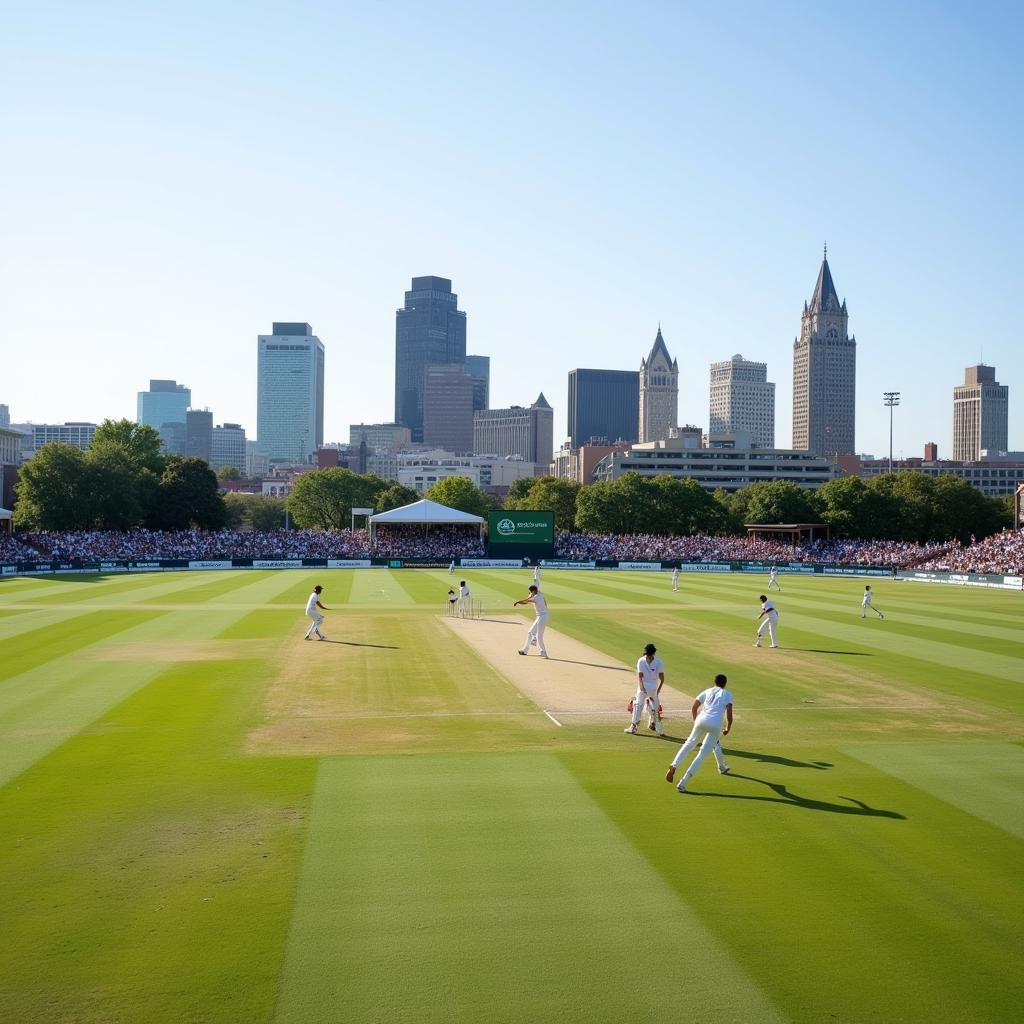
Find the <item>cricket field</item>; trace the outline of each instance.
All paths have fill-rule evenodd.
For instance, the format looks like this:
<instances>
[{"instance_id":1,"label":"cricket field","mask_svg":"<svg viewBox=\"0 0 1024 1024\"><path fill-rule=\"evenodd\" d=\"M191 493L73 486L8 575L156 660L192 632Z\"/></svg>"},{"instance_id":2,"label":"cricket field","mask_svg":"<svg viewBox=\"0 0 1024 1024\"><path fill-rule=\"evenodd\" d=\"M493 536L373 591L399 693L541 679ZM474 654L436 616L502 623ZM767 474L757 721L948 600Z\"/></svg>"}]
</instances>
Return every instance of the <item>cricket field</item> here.
<instances>
[{"instance_id":1,"label":"cricket field","mask_svg":"<svg viewBox=\"0 0 1024 1024\"><path fill-rule=\"evenodd\" d=\"M871 579L883 620L859 617L864 580L781 576L779 650L752 648L763 576L685 574L675 594L666 573L544 571L550 659L517 656L531 615L511 603L526 594L530 571L464 570L483 618L446 618L447 571L362 569L59 576L0 580L0 1020L8 1024L329 1024L333 1022L656 1022L865 1022L1017 1022L1024 1002L1024 594ZM689 727L691 699L720 672L728 674L737 722L723 744L731 774L719 775L709 757L682 796L663 777ZM665 728L671 739L624 734L636 660L650 640L666 663ZM305 641L304 603L314 583L322 583L327 642Z\"/></svg>"}]
</instances>

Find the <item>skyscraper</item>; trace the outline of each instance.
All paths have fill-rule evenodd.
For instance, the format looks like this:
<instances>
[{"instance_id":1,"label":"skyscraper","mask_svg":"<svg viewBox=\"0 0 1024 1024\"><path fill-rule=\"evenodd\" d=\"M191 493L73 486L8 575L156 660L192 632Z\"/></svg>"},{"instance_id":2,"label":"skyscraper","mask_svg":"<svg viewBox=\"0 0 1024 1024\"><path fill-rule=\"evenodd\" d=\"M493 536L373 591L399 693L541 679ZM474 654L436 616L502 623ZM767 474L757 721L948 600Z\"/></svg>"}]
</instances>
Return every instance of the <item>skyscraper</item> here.
<instances>
[{"instance_id":1,"label":"skyscraper","mask_svg":"<svg viewBox=\"0 0 1024 1024\"><path fill-rule=\"evenodd\" d=\"M212 428L210 467L216 471L223 467L234 467L241 475L246 469L247 445L245 431L238 423L225 423Z\"/></svg>"},{"instance_id":2,"label":"skyscraper","mask_svg":"<svg viewBox=\"0 0 1024 1024\"><path fill-rule=\"evenodd\" d=\"M767 363L748 361L738 354L728 360L710 364L709 435L748 433L754 446L774 449L775 384L767 381Z\"/></svg>"},{"instance_id":3,"label":"skyscraper","mask_svg":"<svg viewBox=\"0 0 1024 1024\"><path fill-rule=\"evenodd\" d=\"M258 337L257 426L257 443L273 463L305 463L323 442L324 390L324 346L313 333L309 324L274 322L272 335Z\"/></svg>"},{"instance_id":4,"label":"skyscraper","mask_svg":"<svg viewBox=\"0 0 1024 1024\"><path fill-rule=\"evenodd\" d=\"M490 357L479 355L466 355L465 360L465 372L473 381L473 389L474 411L485 410L489 408L489 391Z\"/></svg>"},{"instance_id":5,"label":"skyscraper","mask_svg":"<svg viewBox=\"0 0 1024 1024\"><path fill-rule=\"evenodd\" d=\"M425 376L427 367L456 363L462 366L466 360L466 313L457 309L458 297L451 291L451 280L433 276L412 278L412 288L405 293L405 307L396 311L395 421L411 428L413 442L423 442Z\"/></svg>"},{"instance_id":6,"label":"skyscraper","mask_svg":"<svg viewBox=\"0 0 1024 1024\"><path fill-rule=\"evenodd\" d=\"M668 437L670 428L678 425L678 363L670 357L659 326L649 357L642 359L639 374L639 409L638 438L639 442L662 440Z\"/></svg>"},{"instance_id":7,"label":"skyscraper","mask_svg":"<svg viewBox=\"0 0 1024 1024\"><path fill-rule=\"evenodd\" d=\"M183 454L184 450L178 442L186 421L186 412L191 404L191 390L173 380L150 379L149 390L137 392L137 422L142 425L148 425L160 432L163 450L174 454Z\"/></svg>"},{"instance_id":8,"label":"skyscraper","mask_svg":"<svg viewBox=\"0 0 1024 1024\"><path fill-rule=\"evenodd\" d=\"M639 416L639 372L577 368L569 372L568 382L567 430L573 449L585 444L592 438L605 438L609 444L621 440L634 443L638 440Z\"/></svg>"},{"instance_id":9,"label":"skyscraper","mask_svg":"<svg viewBox=\"0 0 1024 1024\"><path fill-rule=\"evenodd\" d=\"M966 368L964 385L954 387L953 408L954 417L953 440L953 460L977 461L982 450L1003 451L1008 450L1008 386L1000 385L995 379L995 367L980 364Z\"/></svg>"},{"instance_id":10,"label":"skyscraper","mask_svg":"<svg viewBox=\"0 0 1024 1024\"><path fill-rule=\"evenodd\" d=\"M828 265L826 249L810 304L804 303L800 337L794 341L793 412L792 448L820 455L848 454L855 452L856 339L847 334L848 318L846 303L839 300Z\"/></svg>"},{"instance_id":11,"label":"skyscraper","mask_svg":"<svg viewBox=\"0 0 1024 1024\"><path fill-rule=\"evenodd\" d=\"M213 418L212 413L208 410L190 409L186 412L185 423L185 455L192 457L198 457L210 462L212 458Z\"/></svg>"},{"instance_id":12,"label":"skyscraper","mask_svg":"<svg viewBox=\"0 0 1024 1024\"><path fill-rule=\"evenodd\" d=\"M473 380L465 372L464 365L460 362L426 366L424 377L422 440L425 444L438 447L457 454L471 454L473 445Z\"/></svg>"},{"instance_id":13,"label":"skyscraper","mask_svg":"<svg viewBox=\"0 0 1024 1024\"><path fill-rule=\"evenodd\" d=\"M536 401L528 408L515 406L505 409L482 410L474 413L473 448L476 455L494 455L500 458L517 456L525 461L548 467L551 461L553 452L553 412L542 392Z\"/></svg>"}]
</instances>

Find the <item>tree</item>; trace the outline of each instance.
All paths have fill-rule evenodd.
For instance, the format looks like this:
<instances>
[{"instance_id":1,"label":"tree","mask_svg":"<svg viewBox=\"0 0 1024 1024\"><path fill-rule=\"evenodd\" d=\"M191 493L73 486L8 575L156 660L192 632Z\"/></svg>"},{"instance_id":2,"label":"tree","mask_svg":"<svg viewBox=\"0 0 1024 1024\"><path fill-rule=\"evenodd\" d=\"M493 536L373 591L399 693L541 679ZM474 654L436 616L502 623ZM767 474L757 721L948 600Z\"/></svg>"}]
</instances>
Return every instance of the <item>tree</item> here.
<instances>
[{"instance_id":1,"label":"tree","mask_svg":"<svg viewBox=\"0 0 1024 1024\"><path fill-rule=\"evenodd\" d=\"M841 538L868 538L885 539L891 537L897 518L893 496L871 488L860 477L849 476L826 482L812 497L822 521L829 525L834 535Z\"/></svg>"},{"instance_id":2,"label":"tree","mask_svg":"<svg viewBox=\"0 0 1024 1024\"><path fill-rule=\"evenodd\" d=\"M999 500L988 497L964 480L952 475L941 475L934 480L932 520L932 540L942 540L956 538L965 543L969 542L971 536L984 537L996 532L1003 524Z\"/></svg>"},{"instance_id":3,"label":"tree","mask_svg":"<svg viewBox=\"0 0 1024 1024\"><path fill-rule=\"evenodd\" d=\"M146 525L162 529L184 529L192 527L203 529L218 529L223 527L227 519L227 509L218 489L216 477L205 460L197 457L170 456L167 460L166 467L159 481L156 504Z\"/></svg>"},{"instance_id":4,"label":"tree","mask_svg":"<svg viewBox=\"0 0 1024 1024\"><path fill-rule=\"evenodd\" d=\"M250 506L250 520L253 530L262 531L280 529L284 527L285 521L285 501L281 498L259 495L253 495L254 500Z\"/></svg>"},{"instance_id":5,"label":"tree","mask_svg":"<svg viewBox=\"0 0 1024 1024\"><path fill-rule=\"evenodd\" d=\"M158 477L164 469L164 458L161 454L161 438L159 432L151 426L144 424L138 424L128 419L114 420L105 419L98 427L89 445L89 452L111 445L115 445L123 449L131 463L140 469L147 469Z\"/></svg>"},{"instance_id":6,"label":"tree","mask_svg":"<svg viewBox=\"0 0 1024 1024\"><path fill-rule=\"evenodd\" d=\"M576 528L582 531L619 534L641 532L648 532L652 521L647 500L649 482L633 471L611 481L604 481L582 488L577 499Z\"/></svg>"},{"instance_id":7,"label":"tree","mask_svg":"<svg viewBox=\"0 0 1024 1024\"><path fill-rule=\"evenodd\" d=\"M807 490L787 481L767 481L753 484L732 496L733 509L742 516L744 522L769 524L818 522L818 515Z\"/></svg>"},{"instance_id":8,"label":"tree","mask_svg":"<svg viewBox=\"0 0 1024 1024\"><path fill-rule=\"evenodd\" d=\"M868 488L887 499L893 517L886 538L922 542L933 539L933 521L935 480L926 474L910 471L900 471L879 475L868 482Z\"/></svg>"},{"instance_id":9,"label":"tree","mask_svg":"<svg viewBox=\"0 0 1024 1024\"><path fill-rule=\"evenodd\" d=\"M397 483L393 483L378 494L374 507L377 513L393 510L420 500L421 496L419 492L413 488Z\"/></svg>"},{"instance_id":10,"label":"tree","mask_svg":"<svg viewBox=\"0 0 1024 1024\"><path fill-rule=\"evenodd\" d=\"M425 498L451 508L486 518L488 512L497 506L492 497L478 488L469 477L459 476L452 476L439 480L426 491Z\"/></svg>"},{"instance_id":11,"label":"tree","mask_svg":"<svg viewBox=\"0 0 1024 1024\"><path fill-rule=\"evenodd\" d=\"M378 496L386 487L385 482L373 474L358 474L347 469L329 468L303 474L295 483L292 493L286 500L286 506L297 526L304 528L329 529L342 529L350 526L352 507L374 507Z\"/></svg>"},{"instance_id":12,"label":"tree","mask_svg":"<svg viewBox=\"0 0 1024 1024\"><path fill-rule=\"evenodd\" d=\"M216 472L216 476L219 481L234 481L243 479L242 475L238 469L234 466L226 465L219 468Z\"/></svg>"},{"instance_id":13,"label":"tree","mask_svg":"<svg viewBox=\"0 0 1024 1024\"><path fill-rule=\"evenodd\" d=\"M32 530L72 530L92 527L93 498L89 467L83 452L72 445L49 443L39 449L32 458L21 467L16 487L17 499L14 511L15 524L20 528Z\"/></svg>"},{"instance_id":14,"label":"tree","mask_svg":"<svg viewBox=\"0 0 1024 1024\"><path fill-rule=\"evenodd\" d=\"M571 531L575 527L576 501L581 486L574 480L551 477L539 478L521 478L515 481L506 496L504 507L511 510L547 510L555 513L555 530ZM516 484L529 483L529 488L519 488L517 494L513 494Z\"/></svg>"},{"instance_id":15,"label":"tree","mask_svg":"<svg viewBox=\"0 0 1024 1024\"><path fill-rule=\"evenodd\" d=\"M135 463L131 454L124 446L114 442L107 442L97 446L91 445L86 454L86 464L91 495L90 512L95 528L114 530L126 530L138 527L144 522L147 512L155 505L158 483L152 471Z\"/></svg>"}]
</instances>

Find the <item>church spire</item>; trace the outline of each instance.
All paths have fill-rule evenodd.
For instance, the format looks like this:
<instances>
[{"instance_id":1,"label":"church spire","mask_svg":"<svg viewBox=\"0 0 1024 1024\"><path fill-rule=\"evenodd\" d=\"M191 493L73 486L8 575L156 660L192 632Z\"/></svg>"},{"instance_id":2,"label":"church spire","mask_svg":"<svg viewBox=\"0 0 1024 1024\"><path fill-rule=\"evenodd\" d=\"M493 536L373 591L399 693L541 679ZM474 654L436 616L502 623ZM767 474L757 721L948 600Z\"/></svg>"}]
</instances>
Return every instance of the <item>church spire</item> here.
<instances>
[{"instance_id":1,"label":"church spire","mask_svg":"<svg viewBox=\"0 0 1024 1024\"><path fill-rule=\"evenodd\" d=\"M827 259L827 242L824 247L823 258L810 304L810 313L835 312L841 311L843 305L840 301L833 281Z\"/></svg>"}]
</instances>

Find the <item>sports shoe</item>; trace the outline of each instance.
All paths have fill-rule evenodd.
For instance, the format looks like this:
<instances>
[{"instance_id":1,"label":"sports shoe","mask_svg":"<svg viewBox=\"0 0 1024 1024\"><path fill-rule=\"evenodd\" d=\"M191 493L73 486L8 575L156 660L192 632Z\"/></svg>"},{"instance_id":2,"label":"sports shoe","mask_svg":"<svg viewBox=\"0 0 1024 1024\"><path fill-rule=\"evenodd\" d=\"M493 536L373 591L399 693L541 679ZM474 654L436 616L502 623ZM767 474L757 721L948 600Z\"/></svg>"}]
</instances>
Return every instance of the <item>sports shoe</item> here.
<instances>
[{"instance_id":1,"label":"sports shoe","mask_svg":"<svg viewBox=\"0 0 1024 1024\"><path fill-rule=\"evenodd\" d=\"M675 766L670 765L666 773L665 777L666 781L670 783L674 781Z\"/></svg>"},{"instance_id":2,"label":"sports shoe","mask_svg":"<svg viewBox=\"0 0 1024 1024\"><path fill-rule=\"evenodd\" d=\"M771 649L775 649L779 647L779 645L777 644L771 644L770 647Z\"/></svg>"},{"instance_id":3,"label":"sports shoe","mask_svg":"<svg viewBox=\"0 0 1024 1024\"><path fill-rule=\"evenodd\" d=\"M676 788L677 788L678 792L683 793L687 792L685 781L680 781Z\"/></svg>"},{"instance_id":4,"label":"sports shoe","mask_svg":"<svg viewBox=\"0 0 1024 1024\"><path fill-rule=\"evenodd\" d=\"M320 635L319 638L320 641L324 641L327 639L326 636L322 635Z\"/></svg>"},{"instance_id":5,"label":"sports shoe","mask_svg":"<svg viewBox=\"0 0 1024 1024\"><path fill-rule=\"evenodd\" d=\"M522 656L524 656L528 653L526 651L521 649L517 649L517 653Z\"/></svg>"},{"instance_id":6,"label":"sports shoe","mask_svg":"<svg viewBox=\"0 0 1024 1024\"><path fill-rule=\"evenodd\" d=\"M879 613L879 615L880 619L884 620L885 617L883 613Z\"/></svg>"},{"instance_id":7,"label":"sports shoe","mask_svg":"<svg viewBox=\"0 0 1024 1024\"><path fill-rule=\"evenodd\" d=\"M722 769L719 769L719 773L722 775L728 775L730 771L729 767L726 767Z\"/></svg>"},{"instance_id":8,"label":"sports shoe","mask_svg":"<svg viewBox=\"0 0 1024 1024\"><path fill-rule=\"evenodd\" d=\"M635 734L637 731L636 726L632 724L624 729L624 733L631 734Z\"/></svg>"},{"instance_id":9,"label":"sports shoe","mask_svg":"<svg viewBox=\"0 0 1024 1024\"><path fill-rule=\"evenodd\" d=\"M649 723L648 727L650 731L656 731L656 726L654 721L653 720Z\"/></svg>"},{"instance_id":10,"label":"sports shoe","mask_svg":"<svg viewBox=\"0 0 1024 1024\"><path fill-rule=\"evenodd\" d=\"M760 642L755 642L752 647L759 648L762 646Z\"/></svg>"},{"instance_id":11,"label":"sports shoe","mask_svg":"<svg viewBox=\"0 0 1024 1024\"><path fill-rule=\"evenodd\" d=\"M544 659L548 659L548 654L545 652L541 652L538 656Z\"/></svg>"}]
</instances>

